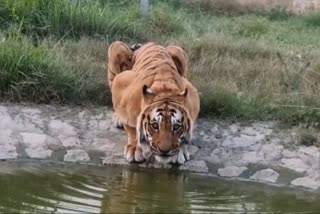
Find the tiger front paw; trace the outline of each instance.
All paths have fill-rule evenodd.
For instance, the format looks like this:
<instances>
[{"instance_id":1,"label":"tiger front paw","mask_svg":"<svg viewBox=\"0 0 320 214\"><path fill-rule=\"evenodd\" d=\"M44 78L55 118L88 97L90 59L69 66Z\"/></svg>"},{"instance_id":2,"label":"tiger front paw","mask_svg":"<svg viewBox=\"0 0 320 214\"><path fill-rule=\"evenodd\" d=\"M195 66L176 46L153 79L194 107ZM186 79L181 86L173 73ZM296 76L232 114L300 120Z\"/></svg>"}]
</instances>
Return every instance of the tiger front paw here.
<instances>
[{"instance_id":1,"label":"tiger front paw","mask_svg":"<svg viewBox=\"0 0 320 214\"><path fill-rule=\"evenodd\" d=\"M135 162L140 163L144 161L145 161L145 159L143 155L142 148L140 146L136 145L127 144L125 147L124 152L124 156L127 161L131 163Z\"/></svg>"},{"instance_id":2,"label":"tiger front paw","mask_svg":"<svg viewBox=\"0 0 320 214\"><path fill-rule=\"evenodd\" d=\"M190 160L190 154L187 147L184 147L180 149L178 154L176 163L181 165L185 163L186 161Z\"/></svg>"},{"instance_id":3,"label":"tiger front paw","mask_svg":"<svg viewBox=\"0 0 320 214\"><path fill-rule=\"evenodd\" d=\"M123 128L123 125L116 113L114 113L112 118L112 122L115 127L121 129Z\"/></svg>"}]
</instances>

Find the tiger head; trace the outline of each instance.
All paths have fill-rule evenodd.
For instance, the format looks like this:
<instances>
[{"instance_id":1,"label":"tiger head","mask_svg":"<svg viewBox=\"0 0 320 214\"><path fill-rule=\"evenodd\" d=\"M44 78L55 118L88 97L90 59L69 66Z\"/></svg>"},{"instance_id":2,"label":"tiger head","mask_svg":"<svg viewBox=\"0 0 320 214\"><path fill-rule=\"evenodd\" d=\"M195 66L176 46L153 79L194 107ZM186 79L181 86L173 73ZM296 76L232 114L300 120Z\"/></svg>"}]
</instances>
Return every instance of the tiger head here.
<instances>
[{"instance_id":1,"label":"tiger head","mask_svg":"<svg viewBox=\"0 0 320 214\"><path fill-rule=\"evenodd\" d=\"M165 98L155 95L151 89L144 85L143 90L144 97L148 99L148 98L152 97L152 101L146 102L148 103L141 113L138 119L137 123L138 142L142 148L144 157L147 159L152 156L157 160L161 162L175 162L174 159L179 158L179 153L185 155L187 154L180 151L186 149L190 143L192 130L192 121L188 112L183 106L183 101L188 93L188 89L178 94L170 97L164 96ZM189 157L185 157L185 159L189 159Z\"/></svg>"}]
</instances>

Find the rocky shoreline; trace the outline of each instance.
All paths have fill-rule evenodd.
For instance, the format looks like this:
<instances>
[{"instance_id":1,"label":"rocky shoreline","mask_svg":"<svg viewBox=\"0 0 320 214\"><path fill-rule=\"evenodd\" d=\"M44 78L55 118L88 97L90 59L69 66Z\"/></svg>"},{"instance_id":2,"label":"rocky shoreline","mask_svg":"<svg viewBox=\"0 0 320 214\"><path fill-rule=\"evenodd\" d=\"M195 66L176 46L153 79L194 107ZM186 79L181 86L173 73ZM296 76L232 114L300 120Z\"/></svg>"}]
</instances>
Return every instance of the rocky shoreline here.
<instances>
[{"instance_id":1,"label":"rocky shoreline","mask_svg":"<svg viewBox=\"0 0 320 214\"><path fill-rule=\"evenodd\" d=\"M276 122L235 122L215 120L199 119L195 127L193 142L190 148L191 160L178 168L182 170L235 179L242 179L277 185L286 185L296 187L303 187L314 190L319 190L320 184L320 148L313 146L308 146L299 145L297 132ZM125 132L116 128L112 124L112 110L106 107L96 107L92 106L82 107L43 105L35 105L31 104L25 105L19 104L1 103L0 108L0 160L43 160L57 162L71 162L101 165L106 164L128 165L123 156L123 148L126 142ZM164 166L140 164L141 167L162 167Z\"/></svg>"}]
</instances>

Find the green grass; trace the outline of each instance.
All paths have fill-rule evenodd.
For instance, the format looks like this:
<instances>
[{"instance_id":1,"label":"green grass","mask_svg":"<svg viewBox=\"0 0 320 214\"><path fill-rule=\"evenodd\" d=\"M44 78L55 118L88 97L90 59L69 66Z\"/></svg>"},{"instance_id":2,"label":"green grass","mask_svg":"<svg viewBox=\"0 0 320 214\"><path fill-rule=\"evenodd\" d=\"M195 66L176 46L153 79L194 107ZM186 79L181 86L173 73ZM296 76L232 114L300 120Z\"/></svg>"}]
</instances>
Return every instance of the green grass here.
<instances>
[{"instance_id":1,"label":"green grass","mask_svg":"<svg viewBox=\"0 0 320 214\"><path fill-rule=\"evenodd\" d=\"M17 1L7 0L0 0L0 101L30 101L38 103L52 103L79 104L92 103L107 106L111 101L106 81L106 65L107 47L113 40L121 40L130 44L138 42L154 41L164 45L175 44L182 46L188 52L191 77L192 82L198 87L201 93L201 115L210 115L215 117L237 119L276 119L292 124L304 123L319 127L320 89L320 44L318 35L320 35L320 14L295 16L280 8L267 11L254 12L249 8L239 11L231 4L221 1L219 5L213 8L176 1L164 0L153 2L148 20L141 16L139 10L139 1L113 0L86 1L82 0L21 0Z\"/></svg>"},{"instance_id":2,"label":"green grass","mask_svg":"<svg viewBox=\"0 0 320 214\"><path fill-rule=\"evenodd\" d=\"M139 18L138 4L134 4L128 8L119 10L114 10L113 5L104 5L97 1L60 0L53 1L49 0L21 0L17 1L5 0L1 0L2 9L0 11L0 20L2 20L4 28L10 27L13 23L22 24L22 32L35 38L44 38L50 36L62 37L66 35L73 38L78 38L83 35L92 36L98 35L103 36L108 36L110 40L116 37L121 37L133 39L136 38L143 39L143 34L136 30L139 26L132 25L131 22Z\"/></svg>"},{"instance_id":3,"label":"green grass","mask_svg":"<svg viewBox=\"0 0 320 214\"><path fill-rule=\"evenodd\" d=\"M51 48L44 42L35 47L30 40L23 36L10 34L4 41L0 42L0 99L11 101L33 101L39 103L48 103L52 102L63 103L71 100L76 103L80 103L84 101L97 102L98 99L101 102L107 103L111 101L107 93L104 82L99 77L99 73L93 73L94 65L88 64L79 69L79 65L73 64L65 60L63 56L62 50Z\"/></svg>"}]
</instances>

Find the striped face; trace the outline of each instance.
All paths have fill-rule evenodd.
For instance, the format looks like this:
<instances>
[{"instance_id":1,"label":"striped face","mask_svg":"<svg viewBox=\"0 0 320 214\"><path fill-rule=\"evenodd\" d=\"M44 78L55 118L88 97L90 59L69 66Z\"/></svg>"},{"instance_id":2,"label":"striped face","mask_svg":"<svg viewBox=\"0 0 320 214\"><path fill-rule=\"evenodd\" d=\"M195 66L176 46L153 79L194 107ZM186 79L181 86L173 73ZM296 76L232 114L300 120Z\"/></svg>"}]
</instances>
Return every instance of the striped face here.
<instances>
[{"instance_id":1,"label":"striped face","mask_svg":"<svg viewBox=\"0 0 320 214\"><path fill-rule=\"evenodd\" d=\"M144 153L150 153L154 155L159 156L167 157L176 155L181 147L181 146L189 144L191 137L191 130L192 126L191 121L189 115L183 107L177 104L166 102L158 103L148 106L140 116L137 127L138 135L139 142L142 148ZM149 156L151 154L145 154L145 157Z\"/></svg>"}]
</instances>

